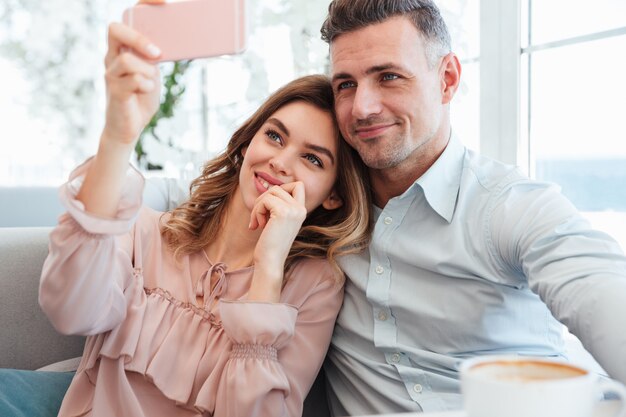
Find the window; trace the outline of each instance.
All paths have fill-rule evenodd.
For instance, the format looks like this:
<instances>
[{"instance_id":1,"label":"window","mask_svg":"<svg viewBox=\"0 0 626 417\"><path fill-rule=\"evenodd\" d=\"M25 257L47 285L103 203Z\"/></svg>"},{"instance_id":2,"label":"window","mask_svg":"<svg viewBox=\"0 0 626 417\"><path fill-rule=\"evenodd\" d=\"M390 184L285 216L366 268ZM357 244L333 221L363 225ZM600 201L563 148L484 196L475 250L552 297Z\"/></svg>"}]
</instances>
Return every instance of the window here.
<instances>
[{"instance_id":1,"label":"window","mask_svg":"<svg viewBox=\"0 0 626 417\"><path fill-rule=\"evenodd\" d=\"M554 182L562 186L563 192L591 222L597 228L608 232L626 249L626 193L621 191L625 180L626 151L624 125L626 82L619 76L626 68L626 3L621 0L602 0L591 2L580 0L508 0L481 0L481 91L481 116L480 132L482 153L508 163L516 164L533 178Z\"/></svg>"},{"instance_id":2,"label":"window","mask_svg":"<svg viewBox=\"0 0 626 417\"><path fill-rule=\"evenodd\" d=\"M120 0L67 1L61 0L48 0L44 2L29 2L21 0L5 0L0 3L0 89L0 112L2 116L2 134L0 138L0 185L59 185L73 167L94 151L103 122L103 60L106 41L106 22L118 18L128 2Z\"/></svg>"},{"instance_id":3,"label":"window","mask_svg":"<svg viewBox=\"0 0 626 417\"><path fill-rule=\"evenodd\" d=\"M626 248L626 128L624 121L626 110L626 80L622 75L626 70L626 3L622 0L598 0L592 3L581 0L561 0L541 1L525 0L521 6L526 9L522 42L523 81L526 88L521 91L527 104L527 138L522 140L528 143L528 170L534 178L558 183L562 187L562 191L591 222L594 226L611 234Z\"/></svg>"}]
</instances>

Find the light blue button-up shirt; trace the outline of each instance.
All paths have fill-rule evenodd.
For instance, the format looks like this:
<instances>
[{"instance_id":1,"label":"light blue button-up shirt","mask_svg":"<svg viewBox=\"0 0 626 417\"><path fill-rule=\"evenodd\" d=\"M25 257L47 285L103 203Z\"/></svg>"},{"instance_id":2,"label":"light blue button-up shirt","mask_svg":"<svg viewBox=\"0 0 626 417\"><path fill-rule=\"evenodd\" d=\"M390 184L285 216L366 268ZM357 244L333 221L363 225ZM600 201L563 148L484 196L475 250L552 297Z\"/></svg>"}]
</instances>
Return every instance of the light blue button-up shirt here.
<instances>
[{"instance_id":1,"label":"light blue button-up shirt","mask_svg":"<svg viewBox=\"0 0 626 417\"><path fill-rule=\"evenodd\" d=\"M478 355L504 353L563 357L562 326L554 317L567 325L583 342L608 372L619 379L626 380L626 326L621 324L626 316L626 260L619 245L607 235L593 230L555 185L530 180L514 168L480 156L464 147L454 136L437 162L403 194L390 200L383 210L376 208L375 227L372 243L364 253L340 258L340 264L347 276L344 304L339 316L325 368L332 411L335 416L407 411L430 411L461 408L457 368L461 360Z\"/></svg>"}]
</instances>

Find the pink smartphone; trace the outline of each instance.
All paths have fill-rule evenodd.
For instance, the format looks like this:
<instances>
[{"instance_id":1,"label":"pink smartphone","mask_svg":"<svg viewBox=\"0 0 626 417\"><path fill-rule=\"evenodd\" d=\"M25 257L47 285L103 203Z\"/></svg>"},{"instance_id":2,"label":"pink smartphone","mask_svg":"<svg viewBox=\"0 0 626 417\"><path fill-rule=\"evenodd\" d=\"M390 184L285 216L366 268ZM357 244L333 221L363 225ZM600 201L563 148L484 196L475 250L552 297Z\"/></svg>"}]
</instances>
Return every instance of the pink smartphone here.
<instances>
[{"instance_id":1,"label":"pink smartphone","mask_svg":"<svg viewBox=\"0 0 626 417\"><path fill-rule=\"evenodd\" d=\"M148 37L163 52L158 62L203 58L228 54L234 54L241 53L246 47L245 0L179 0L158 4L139 4L125 10L123 14L123 22Z\"/></svg>"}]
</instances>

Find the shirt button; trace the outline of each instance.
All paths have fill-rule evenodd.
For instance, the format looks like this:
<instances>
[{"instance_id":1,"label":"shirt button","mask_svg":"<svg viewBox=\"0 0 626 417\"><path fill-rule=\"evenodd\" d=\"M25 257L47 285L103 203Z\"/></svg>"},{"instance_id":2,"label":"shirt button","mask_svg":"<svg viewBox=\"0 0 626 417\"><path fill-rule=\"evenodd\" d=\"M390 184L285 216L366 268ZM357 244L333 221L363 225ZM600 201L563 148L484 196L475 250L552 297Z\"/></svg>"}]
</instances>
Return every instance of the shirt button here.
<instances>
[{"instance_id":1,"label":"shirt button","mask_svg":"<svg viewBox=\"0 0 626 417\"><path fill-rule=\"evenodd\" d=\"M387 225L391 224L393 220L391 217L387 217L384 219L384 223Z\"/></svg>"},{"instance_id":2,"label":"shirt button","mask_svg":"<svg viewBox=\"0 0 626 417\"><path fill-rule=\"evenodd\" d=\"M380 275L381 274L384 272L384 268L380 265L379 265L375 268L375 272Z\"/></svg>"},{"instance_id":3,"label":"shirt button","mask_svg":"<svg viewBox=\"0 0 626 417\"><path fill-rule=\"evenodd\" d=\"M394 353L391 357L391 361L394 363L398 363L400 360L400 355L398 353Z\"/></svg>"},{"instance_id":4,"label":"shirt button","mask_svg":"<svg viewBox=\"0 0 626 417\"><path fill-rule=\"evenodd\" d=\"M383 311L379 311L378 315L378 319L381 321L385 321L387 320L387 316L385 312Z\"/></svg>"},{"instance_id":5,"label":"shirt button","mask_svg":"<svg viewBox=\"0 0 626 417\"><path fill-rule=\"evenodd\" d=\"M420 393L422 393L423 388L421 384L415 384L413 388L414 391L419 394Z\"/></svg>"}]
</instances>

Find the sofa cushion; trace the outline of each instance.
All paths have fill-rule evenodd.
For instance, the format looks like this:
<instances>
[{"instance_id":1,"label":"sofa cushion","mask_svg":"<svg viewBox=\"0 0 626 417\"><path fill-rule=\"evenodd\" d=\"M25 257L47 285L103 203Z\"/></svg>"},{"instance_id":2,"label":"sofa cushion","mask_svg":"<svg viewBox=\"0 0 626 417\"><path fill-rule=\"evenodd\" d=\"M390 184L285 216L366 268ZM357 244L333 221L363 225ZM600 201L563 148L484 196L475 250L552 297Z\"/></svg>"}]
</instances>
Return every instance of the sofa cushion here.
<instances>
[{"instance_id":1,"label":"sofa cushion","mask_svg":"<svg viewBox=\"0 0 626 417\"><path fill-rule=\"evenodd\" d=\"M61 403L74 374L73 372L50 372L4 369L0 369L0 416L25 417L53 417L57 416Z\"/></svg>"}]
</instances>

